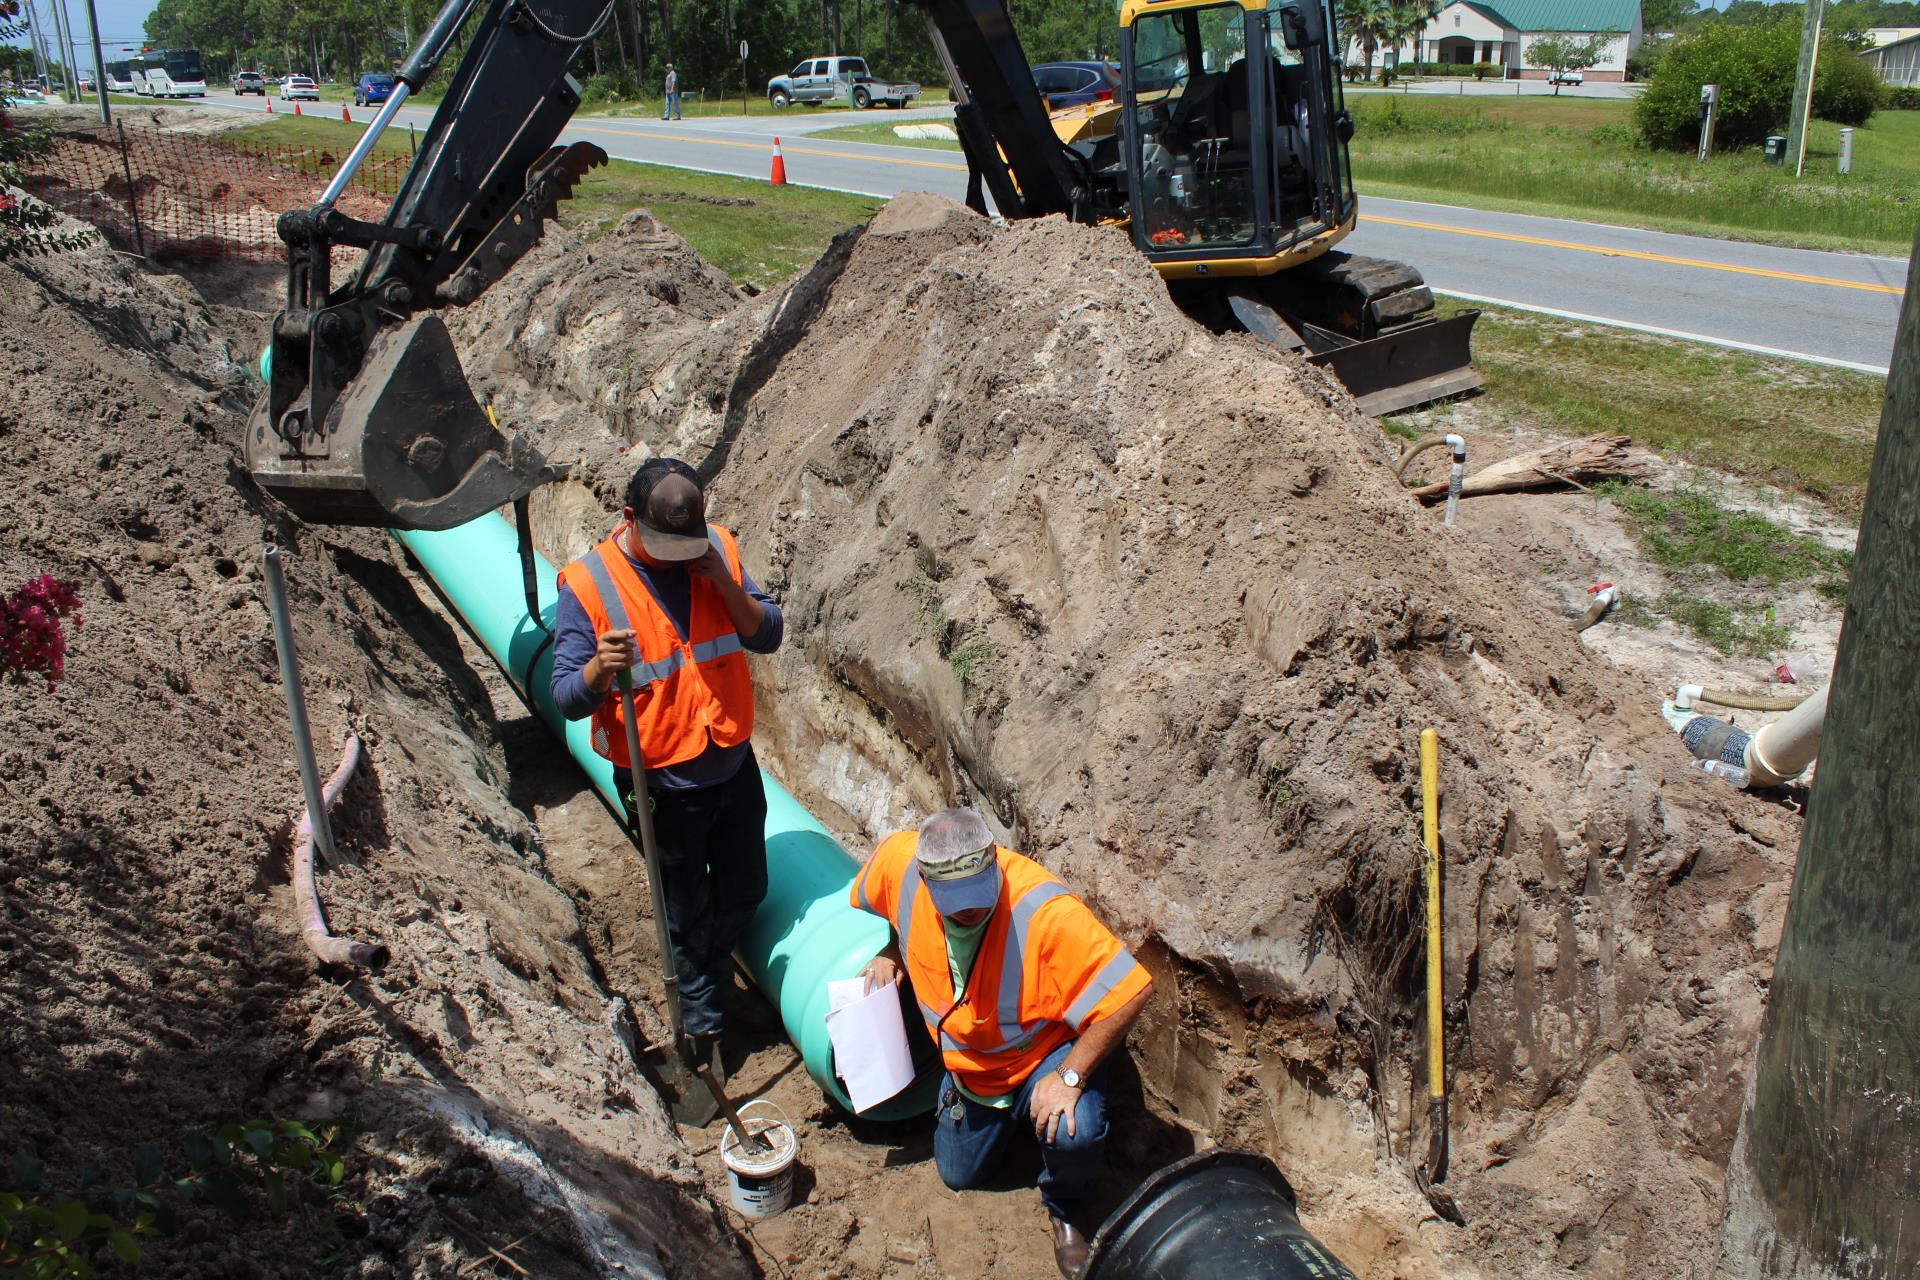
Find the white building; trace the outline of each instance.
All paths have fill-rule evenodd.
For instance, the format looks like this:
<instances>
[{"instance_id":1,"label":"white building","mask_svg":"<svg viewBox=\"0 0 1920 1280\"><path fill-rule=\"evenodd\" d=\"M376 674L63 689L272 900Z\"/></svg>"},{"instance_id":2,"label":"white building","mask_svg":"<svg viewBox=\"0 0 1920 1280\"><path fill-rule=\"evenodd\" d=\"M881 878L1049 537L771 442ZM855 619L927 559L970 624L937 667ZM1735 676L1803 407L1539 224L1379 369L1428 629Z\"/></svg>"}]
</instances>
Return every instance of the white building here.
<instances>
[{"instance_id":1,"label":"white building","mask_svg":"<svg viewBox=\"0 0 1920 1280\"><path fill-rule=\"evenodd\" d=\"M1529 57L1532 44L1550 35L1572 35L1579 39L1604 34L1603 55L1584 75L1588 80L1620 81L1626 79L1626 63L1644 40L1639 0L1453 0L1414 38L1400 47L1402 62L1417 60L1466 68L1481 62L1495 65L1506 78L1544 79L1549 71ZM1350 44L1349 60L1359 66L1365 54L1357 44ZM1387 50L1375 51L1376 62L1388 60Z\"/></svg>"},{"instance_id":2,"label":"white building","mask_svg":"<svg viewBox=\"0 0 1920 1280\"><path fill-rule=\"evenodd\" d=\"M1859 54L1887 84L1898 86L1913 86L1920 83L1920 31L1863 51Z\"/></svg>"}]
</instances>

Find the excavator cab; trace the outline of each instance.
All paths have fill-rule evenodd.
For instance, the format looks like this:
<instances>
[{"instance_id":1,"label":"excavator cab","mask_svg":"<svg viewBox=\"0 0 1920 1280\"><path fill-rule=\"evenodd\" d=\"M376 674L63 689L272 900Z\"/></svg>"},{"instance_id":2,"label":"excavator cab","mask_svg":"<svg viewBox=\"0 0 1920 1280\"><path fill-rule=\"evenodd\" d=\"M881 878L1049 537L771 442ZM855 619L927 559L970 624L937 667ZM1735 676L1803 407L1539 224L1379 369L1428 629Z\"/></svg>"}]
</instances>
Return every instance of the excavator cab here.
<instances>
[{"instance_id":1,"label":"excavator cab","mask_svg":"<svg viewBox=\"0 0 1920 1280\"><path fill-rule=\"evenodd\" d=\"M1476 388L1483 381L1470 365L1470 335L1477 311L1436 321L1432 294L1417 271L1405 264L1353 256L1334 248L1356 225L1357 207L1347 150L1355 125L1343 102L1334 15L1327 0L1123 0L1121 13L1122 93L1117 124L1130 232L1185 310L1217 329L1244 329L1334 370L1368 414L1391 412Z\"/></svg>"},{"instance_id":2,"label":"excavator cab","mask_svg":"<svg viewBox=\"0 0 1920 1280\"><path fill-rule=\"evenodd\" d=\"M1294 2L1253 9L1233 1L1180 7L1175 3L1142 6L1122 35L1123 80L1132 90L1131 127L1124 132L1133 234L1139 246L1169 278L1268 274L1324 252L1352 221L1355 204L1341 128L1351 131L1351 119L1326 100L1327 75L1323 39L1309 29L1307 11Z\"/></svg>"}]
</instances>

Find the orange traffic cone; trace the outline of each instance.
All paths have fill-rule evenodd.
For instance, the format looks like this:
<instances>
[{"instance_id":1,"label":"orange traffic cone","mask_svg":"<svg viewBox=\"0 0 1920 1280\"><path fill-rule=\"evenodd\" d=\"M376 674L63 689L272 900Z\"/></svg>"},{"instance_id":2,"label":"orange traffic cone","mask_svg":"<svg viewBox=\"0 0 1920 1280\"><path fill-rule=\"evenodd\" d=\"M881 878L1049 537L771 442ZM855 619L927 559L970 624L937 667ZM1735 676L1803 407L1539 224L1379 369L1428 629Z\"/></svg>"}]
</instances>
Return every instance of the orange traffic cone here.
<instances>
[{"instance_id":1,"label":"orange traffic cone","mask_svg":"<svg viewBox=\"0 0 1920 1280\"><path fill-rule=\"evenodd\" d=\"M265 102L266 110L267 114L273 114L272 100L268 98Z\"/></svg>"},{"instance_id":2,"label":"orange traffic cone","mask_svg":"<svg viewBox=\"0 0 1920 1280\"><path fill-rule=\"evenodd\" d=\"M770 186L781 186L788 185L783 155L779 138L775 136L770 176Z\"/></svg>"},{"instance_id":3,"label":"orange traffic cone","mask_svg":"<svg viewBox=\"0 0 1920 1280\"><path fill-rule=\"evenodd\" d=\"M294 103L294 114L299 117L302 113L299 103L297 99Z\"/></svg>"},{"instance_id":4,"label":"orange traffic cone","mask_svg":"<svg viewBox=\"0 0 1920 1280\"><path fill-rule=\"evenodd\" d=\"M351 123L351 118L347 107L343 103L342 110L342 120L347 123Z\"/></svg>"}]
</instances>

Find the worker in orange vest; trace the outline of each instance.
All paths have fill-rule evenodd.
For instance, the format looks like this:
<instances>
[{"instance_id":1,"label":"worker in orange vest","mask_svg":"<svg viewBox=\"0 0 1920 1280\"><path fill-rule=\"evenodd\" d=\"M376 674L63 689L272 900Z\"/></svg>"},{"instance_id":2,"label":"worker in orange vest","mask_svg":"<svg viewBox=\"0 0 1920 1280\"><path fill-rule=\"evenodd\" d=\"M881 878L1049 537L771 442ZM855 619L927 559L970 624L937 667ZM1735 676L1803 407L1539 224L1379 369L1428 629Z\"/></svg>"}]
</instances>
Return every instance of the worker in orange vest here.
<instances>
[{"instance_id":1,"label":"worker in orange vest","mask_svg":"<svg viewBox=\"0 0 1920 1280\"><path fill-rule=\"evenodd\" d=\"M969 808L934 814L915 831L894 834L879 846L850 889L851 904L889 921L896 940L862 971L876 986L894 983L905 971L947 1071L940 1093L934 1143L935 1164L945 1184L956 1191L981 1186L1003 1159L1015 1136L1030 1128L1041 1147L1040 1194L1051 1220L1056 1261L1063 1275L1075 1276L1088 1255L1085 1213L1108 1133L1104 1087L1106 1059L1119 1047L1151 995L1152 979L1119 940L1065 886L1035 861L997 845L982 816Z\"/></svg>"},{"instance_id":2,"label":"worker in orange vest","mask_svg":"<svg viewBox=\"0 0 1920 1280\"><path fill-rule=\"evenodd\" d=\"M734 950L766 891L765 796L750 741L755 701L746 655L777 650L784 630L780 607L748 576L732 533L706 521L703 490L694 471L678 459L654 458L641 465L629 484L621 523L609 538L561 571L554 629L553 698L567 719L591 718L593 748L613 764L617 788L632 817L633 783L616 677L623 668L633 671L638 737L652 806L674 970L677 976L690 1061L717 1065Z\"/></svg>"}]
</instances>

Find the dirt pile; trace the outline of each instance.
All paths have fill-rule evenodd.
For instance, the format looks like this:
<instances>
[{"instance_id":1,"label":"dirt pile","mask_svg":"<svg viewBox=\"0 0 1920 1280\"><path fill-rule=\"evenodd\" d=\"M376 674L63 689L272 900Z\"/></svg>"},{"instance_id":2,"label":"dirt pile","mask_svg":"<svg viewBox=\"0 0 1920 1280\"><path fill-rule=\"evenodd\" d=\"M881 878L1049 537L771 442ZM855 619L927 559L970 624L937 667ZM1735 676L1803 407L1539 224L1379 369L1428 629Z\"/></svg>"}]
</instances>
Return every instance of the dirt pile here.
<instances>
[{"instance_id":1,"label":"dirt pile","mask_svg":"<svg viewBox=\"0 0 1920 1280\"><path fill-rule=\"evenodd\" d=\"M582 463L576 483L546 498L542 549L563 560L603 535L636 446L688 457L714 478L711 506L788 609L789 643L761 672L763 760L800 796L866 842L940 804L975 799L1150 955L1164 982L1134 1054L1156 1105L1205 1138L1271 1150L1307 1194L1315 1222L1364 1274L1641 1275L1649 1253L1679 1275L1704 1275L1742 1079L1777 936L1794 832L1774 811L1692 773L1650 690L1597 657L1496 558L1394 487L1384 437L1324 375L1247 338L1212 336L1182 316L1121 234L1048 220L1002 228L931 197L902 197L785 288L710 319L705 274L641 220L594 244L590 273L572 272L558 236L461 324L470 364L518 420L546 423ZM1452 1187L1471 1225L1444 1226L1410 1187L1407 1151L1426 1142L1411 1069L1419 912L1416 736L1431 724L1443 739L1448 991L1456 1124Z\"/></svg>"},{"instance_id":2,"label":"dirt pile","mask_svg":"<svg viewBox=\"0 0 1920 1280\"><path fill-rule=\"evenodd\" d=\"M64 683L0 684L0 1046L0 1168L18 1153L38 1153L52 1187L69 1191L88 1162L127 1182L135 1144L157 1142L178 1168L183 1134L272 1114L334 1121L350 1175L338 1198L237 1234L219 1220L191 1216L178 1237L150 1242L145 1275L317 1275L324 1258L353 1276L446 1275L488 1267L491 1246L542 1277L630 1274L744 1274L674 1131L607 1020L609 994L581 940L579 916L545 876L540 836L510 800L500 722L525 718L518 705L494 706L378 534L313 532L269 511L235 464L259 317L207 305L188 285L101 250L0 268L0 507L0 588L46 572L80 583L84 625L71 639ZM389 943L394 961L381 975L317 974L294 929L287 856L298 791L259 568L263 537L286 546L309 699L326 769L345 729L357 728L371 749L336 818L347 865L321 879L336 930Z\"/></svg>"}]
</instances>

